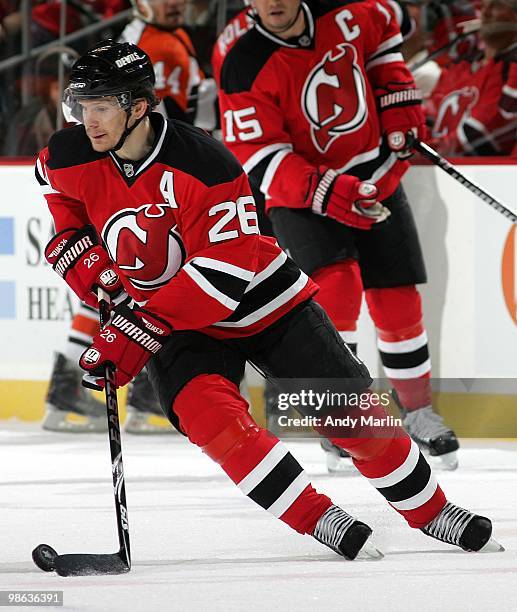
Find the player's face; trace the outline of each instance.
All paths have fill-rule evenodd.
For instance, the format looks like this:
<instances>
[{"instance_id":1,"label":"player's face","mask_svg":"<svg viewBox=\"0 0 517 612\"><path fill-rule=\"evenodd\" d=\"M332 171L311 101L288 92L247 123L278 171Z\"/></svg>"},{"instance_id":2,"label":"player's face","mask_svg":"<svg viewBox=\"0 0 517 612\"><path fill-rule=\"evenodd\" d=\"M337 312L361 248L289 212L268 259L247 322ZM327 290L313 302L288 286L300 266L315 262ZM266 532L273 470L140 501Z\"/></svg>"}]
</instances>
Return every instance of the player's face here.
<instances>
[{"instance_id":1,"label":"player's face","mask_svg":"<svg viewBox=\"0 0 517 612\"><path fill-rule=\"evenodd\" d=\"M174 29L183 25L186 4L186 0L149 0L149 4L153 12L153 22L167 29Z\"/></svg>"},{"instance_id":2,"label":"player's face","mask_svg":"<svg viewBox=\"0 0 517 612\"><path fill-rule=\"evenodd\" d=\"M94 150L98 152L105 152L113 148L120 139L125 128L126 117L126 113L120 106L116 97L108 97L89 100L84 100L80 102L82 110L82 121L85 127L87 135L91 143Z\"/></svg>"},{"instance_id":3,"label":"player's face","mask_svg":"<svg viewBox=\"0 0 517 612\"><path fill-rule=\"evenodd\" d=\"M481 20L482 24L481 31L482 38L487 42L502 49L509 45L517 38L516 34L517 14L517 2L514 0L482 0L481 11Z\"/></svg>"},{"instance_id":4,"label":"player's face","mask_svg":"<svg viewBox=\"0 0 517 612\"><path fill-rule=\"evenodd\" d=\"M298 15L300 4L300 0L252 0L251 5L256 11L261 21L265 28L274 33L282 32L294 24Z\"/></svg>"}]
</instances>

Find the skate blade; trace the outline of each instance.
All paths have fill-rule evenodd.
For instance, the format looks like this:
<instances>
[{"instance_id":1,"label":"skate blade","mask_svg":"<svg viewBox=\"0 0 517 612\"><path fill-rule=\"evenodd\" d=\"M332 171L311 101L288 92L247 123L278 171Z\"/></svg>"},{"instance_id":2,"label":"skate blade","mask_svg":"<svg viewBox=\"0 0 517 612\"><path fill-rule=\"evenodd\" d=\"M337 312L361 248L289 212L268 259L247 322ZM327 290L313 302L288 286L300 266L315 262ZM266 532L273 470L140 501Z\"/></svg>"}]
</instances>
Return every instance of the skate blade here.
<instances>
[{"instance_id":1,"label":"skate blade","mask_svg":"<svg viewBox=\"0 0 517 612\"><path fill-rule=\"evenodd\" d=\"M485 553L504 552L505 548L498 542L494 539L490 538L486 544L478 551L477 552L481 553Z\"/></svg>"},{"instance_id":2,"label":"skate blade","mask_svg":"<svg viewBox=\"0 0 517 612\"><path fill-rule=\"evenodd\" d=\"M427 458L430 464L435 468L440 468L449 471L453 471L457 469L459 465L459 463L456 450L442 455L433 455L427 454Z\"/></svg>"},{"instance_id":3,"label":"skate blade","mask_svg":"<svg viewBox=\"0 0 517 612\"><path fill-rule=\"evenodd\" d=\"M105 415L101 416L94 416L90 417L71 412L58 411L46 404L46 414L42 424L42 428L48 431L68 433L100 433L107 432L107 420Z\"/></svg>"},{"instance_id":4,"label":"skate blade","mask_svg":"<svg viewBox=\"0 0 517 612\"><path fill-rule=\"evenodd\" d=\"M352 462L351 458L340 458L333 455L327 456L327 470L329 474L333 475L337 475L345 473L349 473L354 470L354 466Z\"/></svg>"},{"instance_id":5,"label":"skate blade","mask_svg":"<svg viewBox=\"0 0 517 612\"><path fill-rule=\"evenodd\" d=\"M383 559L384 555L381 551L376 548L369 538L365 543L353 561L377 561Z\"/></svg>"}]
</instances>

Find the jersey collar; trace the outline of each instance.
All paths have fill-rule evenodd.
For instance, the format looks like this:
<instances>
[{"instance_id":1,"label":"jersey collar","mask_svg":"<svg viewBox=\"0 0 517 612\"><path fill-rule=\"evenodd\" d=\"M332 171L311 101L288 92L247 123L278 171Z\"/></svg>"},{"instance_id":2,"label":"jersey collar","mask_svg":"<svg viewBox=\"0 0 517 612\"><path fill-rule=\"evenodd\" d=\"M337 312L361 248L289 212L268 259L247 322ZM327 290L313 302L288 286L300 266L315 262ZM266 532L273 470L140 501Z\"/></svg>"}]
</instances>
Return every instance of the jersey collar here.
<instances>
[{"instance_id":1,"label":"jersey collar","mask_svg":"<svg viewBox=\"0 0 517 612\"><path fill-rule=\"evenodd\" d=\"M303 33L299 36L290 38L285 40L273 34L261 25L260 21L256 20L255 27L262 35L280 45L289 48L307 48L312 46L314 37L314 20L308 6L303 2L300 4L305 15L306 27Z\"/></svg>"},{"instance_id":2,"label":"jersey collar","mask_svg":"<svg viewBox=\"0 0 517 612\"><path fill-rule=\"evenodd\" d=\"M150 119L155 132L155 137L153 146L148 154L140 160L126 160L119 157L112 150L109 153L112 159L124 179L128 182L133 182L145 169L151 165L159 153L165 139L167 128L167 124L163 116L158 113L151 113Z\"/></svg>"}]
</instances>

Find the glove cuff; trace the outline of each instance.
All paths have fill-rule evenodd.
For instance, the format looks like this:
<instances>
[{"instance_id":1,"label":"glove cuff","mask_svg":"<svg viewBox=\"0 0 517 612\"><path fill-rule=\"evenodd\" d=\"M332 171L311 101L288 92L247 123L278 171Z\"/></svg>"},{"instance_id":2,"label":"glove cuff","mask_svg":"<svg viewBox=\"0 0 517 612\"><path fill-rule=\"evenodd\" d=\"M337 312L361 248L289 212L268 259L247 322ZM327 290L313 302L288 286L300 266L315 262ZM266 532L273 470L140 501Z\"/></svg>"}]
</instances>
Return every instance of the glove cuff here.
<instances>
[{"instance_id":1,"label":"glove cuff","mask_svg":"<svg viewBox=\"0 0 517 612\"><path fill-rule=\"evenodd\" d=\"M417 104L421 104L422 100L422 92L418 89L407 89L388 93L379 97L379 107L381 112L387 108L402 107Z\"/></svg>"},{"instance_id":2,"label":"glove cuff","mask_svg":"<svg viewBox=\"0 0 517 612\"><path fill-rule=\"evenodd\" d=\"M333 185L339 174L334 169L328 169L320 176L312 197L311 207L314 213L322 215L325 215L328 203L329 196Z\"/></svg>"}]
</instances>

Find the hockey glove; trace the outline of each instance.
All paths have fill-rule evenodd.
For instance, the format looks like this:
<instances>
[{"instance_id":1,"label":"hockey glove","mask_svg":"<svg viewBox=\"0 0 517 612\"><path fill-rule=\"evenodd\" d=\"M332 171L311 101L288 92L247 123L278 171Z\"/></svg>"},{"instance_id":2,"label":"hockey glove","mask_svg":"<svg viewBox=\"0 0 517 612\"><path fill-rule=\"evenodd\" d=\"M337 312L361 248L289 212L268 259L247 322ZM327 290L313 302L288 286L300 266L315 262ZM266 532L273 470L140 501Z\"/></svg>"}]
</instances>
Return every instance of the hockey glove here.
<instances>
[{"instance_id":1,"label":"hockey glove","mask_svg":"<svg viewBox=\"0 0 517 612\"><path fill-rule=\"evenodd\" d=\"M101 244L98 236L93 226L89 225L79 229L73 228L62 231L52 238L45 249L45 257L54 270L63 278L78 297L92 307L97 307L96 289L100 288L107 292L115 306L127 297L119 277L114 269L114 265L108 254Z\"/></svg>"},{"instance_id":2,"label":"hockey glove","mask_svg":"<svg viewBox=\"0 0 517 612\"><path fill-rule=\"evenodd\" d=\"M376 200L378 189L374 184L361 181L355 177L338 173L334 170L320 167L318 171L312 175L306 203L314 213L329 217L345 225L365 230L371 229L374 224L384 221L390 214L389 210Z\"/></svg>"},{"instance_id":3,"label":"hockey glove","mask_svg":"<svg viewBox=\"0 0 517 612\"><path fill-rule=\"evenodd\" d=\"M425 115L421 105L421 94L419 90L409 89L390 93L380 96L379 101L381 127L386 137L389 148L396 153L401 160L412 156L411 139L406 136L409 132L417 139L425 139L426 135Z\"/></svg>"},{"instance_id":4,"label":"hockey glove","mask_svg":"<svg viewBox=\"0 0 517 612\"><path fill-rule=\"evenodd\" d=\"M149 359L161 349L167 337L172 331L169 325L145 310L137 307L132 309L122 303L114 309L109 323L94 337L91 345L81 356L79 364L87 373L83 379L83 385L100 390L104 385L105 364L110 363L115 367L115 384L117 388L130 382L143 368Z\"/></svg>"}]
</instances>

